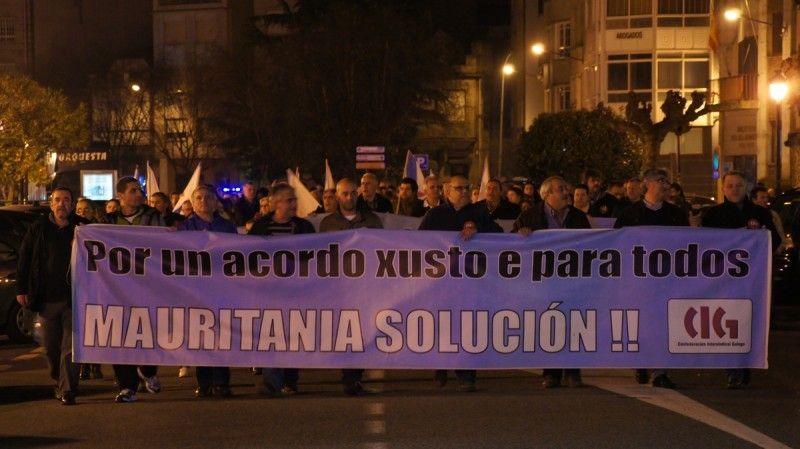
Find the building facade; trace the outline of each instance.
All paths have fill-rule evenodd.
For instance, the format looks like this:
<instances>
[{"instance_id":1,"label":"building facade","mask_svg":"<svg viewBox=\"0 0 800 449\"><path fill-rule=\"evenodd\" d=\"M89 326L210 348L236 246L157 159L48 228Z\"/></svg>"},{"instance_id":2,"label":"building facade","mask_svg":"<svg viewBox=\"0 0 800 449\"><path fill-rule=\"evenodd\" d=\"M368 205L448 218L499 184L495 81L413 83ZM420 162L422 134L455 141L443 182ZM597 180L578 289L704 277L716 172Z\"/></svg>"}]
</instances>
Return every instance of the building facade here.
<instances>
[{"instance_id":1,"label":"building facade","mask_svg":"<svg viewBox=\"0 0 800 449\"><path fill-rule=\"evenodd\" d=\"M695 91L705 94L707 104L715 105L711 112L695 120L690 131L679 137L671 133L661 145L659 165L668 169L686 188L687 193L718 197L715 167L718 162L721 171L735 169L745 172L751 182L775 180L775 108L768 98L768 83L771 75L789 54L789 29L793 29L794 2L787 0L755 0L748 2L717 0L521 0L514 3L514 18L523 23L514 25L514 50L526 72L525 83L517 92L518 105L515 109L516 126L527 129L539 113L578 108L593 108L602 103L623 114L631 91L638 100L652 105L651 118L656 123L664 118L660 107L670 89L687 98ZM723 12L729 8L742 8L750 6L737 22L724 21ZM782 111L784 117L781 141L785 141L789 131L789 118L785 106ZM537 55L532 52L532 44L540 44L544 52ZM784 164L783 179L790 179L789 164ZM782 145L784 158L788 160L790 151ZM761 22L782 24L774 27Z\"/></svg>"}]
</instances>

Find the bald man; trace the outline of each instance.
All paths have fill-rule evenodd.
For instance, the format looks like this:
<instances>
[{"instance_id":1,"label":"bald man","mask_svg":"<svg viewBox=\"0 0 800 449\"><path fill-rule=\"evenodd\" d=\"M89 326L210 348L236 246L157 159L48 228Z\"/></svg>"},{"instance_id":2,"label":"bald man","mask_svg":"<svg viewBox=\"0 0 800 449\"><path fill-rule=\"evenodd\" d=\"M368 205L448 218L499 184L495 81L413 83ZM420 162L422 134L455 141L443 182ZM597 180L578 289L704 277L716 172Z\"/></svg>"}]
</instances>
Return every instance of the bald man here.
<instances>
[{"instance_id":1,"label":"bald man","mask_svg":"<svg viewBox=\"0 0 800 449\"><path fill-rule=\"evenodd\" d=\"M368 210L379 213L391 213L393 209L392 203L386 198L377 192L379 184L376 176L372 173L366 173L362 176L360 185L362 193L358 196L357 207L360 210Z\"/></svg>"}]
</instances>

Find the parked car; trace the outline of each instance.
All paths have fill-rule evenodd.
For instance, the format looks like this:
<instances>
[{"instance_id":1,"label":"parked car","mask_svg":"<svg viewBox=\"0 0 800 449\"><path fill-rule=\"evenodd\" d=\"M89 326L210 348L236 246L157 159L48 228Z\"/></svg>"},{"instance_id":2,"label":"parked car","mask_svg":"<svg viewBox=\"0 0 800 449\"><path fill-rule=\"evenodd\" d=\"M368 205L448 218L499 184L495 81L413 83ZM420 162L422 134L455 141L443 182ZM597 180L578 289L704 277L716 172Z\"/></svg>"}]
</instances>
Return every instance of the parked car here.
<instances>
[{"instance_id":1,"label":"parked car","mask_svg":"<svg viewBox=\"0 0 800 449\"><path fill-rule=\"evenodd\" d=\"M47 208L27 206L5 206L0 208L0 332L5 334L14 342L28 342L33 341L36 314L20 306L16 300L16 273L19 247L30 225L39 217L48 212Z\"/></svg>"},{"instance_id":2,"label":"parked car","mask_svg":"<svg viewBox=\"0 0 800 449\"><path fill-rule=\"evenodd\" d=\"M789 303L800 304L800 260L798 260L798 247L800 241L793 241L793 246L785 249L780 253L773 256L773 300L777 303ZM776 211L781 219L785 232L789 233L792 228L792 222L798 215L800 208L800 188L793 188L779 195L771 202L770 208Z\"/></svg>"}]
</instances>

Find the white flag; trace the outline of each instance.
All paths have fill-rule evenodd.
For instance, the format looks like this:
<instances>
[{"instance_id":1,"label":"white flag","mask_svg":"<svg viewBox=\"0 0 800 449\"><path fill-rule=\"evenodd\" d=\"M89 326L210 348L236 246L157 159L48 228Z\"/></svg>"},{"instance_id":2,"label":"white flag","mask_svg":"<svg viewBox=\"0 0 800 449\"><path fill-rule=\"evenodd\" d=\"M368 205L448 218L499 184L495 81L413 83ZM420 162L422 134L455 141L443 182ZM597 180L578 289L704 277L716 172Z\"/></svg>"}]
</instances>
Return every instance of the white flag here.
<instances>
[{"instance_id":1,"label":"white flag","mask_svg":"<svg viewBox=\"0 0 800 449\"><path fill-rule=\"evenodd\" d=\"M186 200L190 200L192 192L200 185L201 167L201 163L198 164L193 174L178 201L174 206L173 212L178 212L181 206Z\"/></svg>"},{"instance_id":2,"label":"white flag","mask_svg":"<svg viewBox=\"0 0 800 449\"><path fill-rule=\"evenodd\" d=\"M325 159L325 173L324 190L328 190L335 189L335 182L327 159Z\"/></svg>"},{"instance_id":3,"label":"white flag","mask_svg":"<svg viewBox=\"0 0 800 449\"><path fill-rule=\"evenodd\" d=\"M146 171L146 184L145 184L148 197L154 193L160 192L159 186L154 172L148 161L147 160Z\"/></svg>"},{"instance_id":4,"label":"white flag","mask_svg":"<svg viewBox=\"0 0 800 449\"><path fill-rule=\"evenodd\" d=\"M488 183L490 179L489 164L489 159L488 155L485 159L481 180L479 195L479 200L486 200L486 190Z\"/></svg>"},{"instance_id":5,"label":"white flag","mask_svg":"<svg viewBox=\"0 0 800 449\"><path fill-rule=\"evenodd\" d=\"M287 169L287 180L289 185L294 188L298 203L297 212L297 216L301 218L305 218L316 211L320 206L319 202L315 198L300 180L300 178L291 169Z\"/></svg>"}]
</instances>

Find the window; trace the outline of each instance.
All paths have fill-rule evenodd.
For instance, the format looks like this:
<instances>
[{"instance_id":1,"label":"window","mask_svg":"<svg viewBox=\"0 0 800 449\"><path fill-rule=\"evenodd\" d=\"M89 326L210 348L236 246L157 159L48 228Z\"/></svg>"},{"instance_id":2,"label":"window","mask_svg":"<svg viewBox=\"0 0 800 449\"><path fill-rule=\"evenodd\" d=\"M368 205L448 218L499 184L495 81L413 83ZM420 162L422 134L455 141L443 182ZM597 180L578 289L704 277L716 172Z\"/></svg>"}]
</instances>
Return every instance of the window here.
<instances>
[{"instance_id":1,"label":"window","mask_svg":"<svg viewBox=\"0 0 800 449\"><path fill-rule=\"evenodd\" d=\"M710 74L709 57L707 53L678 53L661 53L657 55L657 86L658 90L656 100L659 106L664 101L669 90L678 92L690 101L691 92L696 91L704 93L708 91ZM659 108L656 112L657 120L664 116Z\"/></svg>"},{"instance_id":2,"label":"window","mask_svg":"<svg viewBox=\"0 0 800 449\"><path fill-rule=\"evenodd\" d=\"M556 32L556 36L557 50L559 54L568 54L571 46L571 26L569 22L560 22L555 25Z\"/></svg>"},{"instance_id":3,"label":"window","mask_svg":"<svg viewBox=\"0 0 800 449\"><path fill-rule=\"evenodd\" d=\"M607 67L608 79L608 103L623 103L628 101L630 91L634 91L641 101L652 101L652 54L633 54L629 55L609 55Z\"/></svg>"},{"instance_id":4,"label":"window","mask_svg":"<svg viewBox=\"0 0 800 449\"><path fill-rule=\"evenodd\" d=\"M439 107L440 112L444 115L449 122L454 123L466 122L466 91L462 90L454 90L449 92L447 100L443 102Z\"/></svg>"},{"instance_id":5,"label":"window","mask_svg":"<svg viewBox=\"0 0 800 449\"><path fill-rule=\"evenodd\" d=\"M651 0L607 0L607 17L606 28L611 29L640 28L652 27L652 4Z\"/></svg>"},{"instance_id":6,"label":"window","mask_svg":"<svg viewBox=\"0 0 800 449\"><path fill-rule=\"evenodd\" d=\"M572 109L571 90L569 86L560 86L556 88L556 93L557 97L555 102L558 108L557 111L564 111Z\"/></svg>"},{"instance_id":7,"label":"window","mask_svg":"<svg viewBox=\"0 0 800 449\"><path fill-rule=\"evenodd\" d=\"M709 0L658 0L658 19L657 24L661 27L702 27L709 26L710 22L709 15Z\"/></svg>"},{"instance_id":8,"label":"window","mask_svg":"<svg viewBox=\"0 0 800 449\"><path fill-rule=\"evenodd\" d=\"M13 42L15 39L15 33L14 18L0 18L0 42Z\"/></svg>"}]
</instances>

